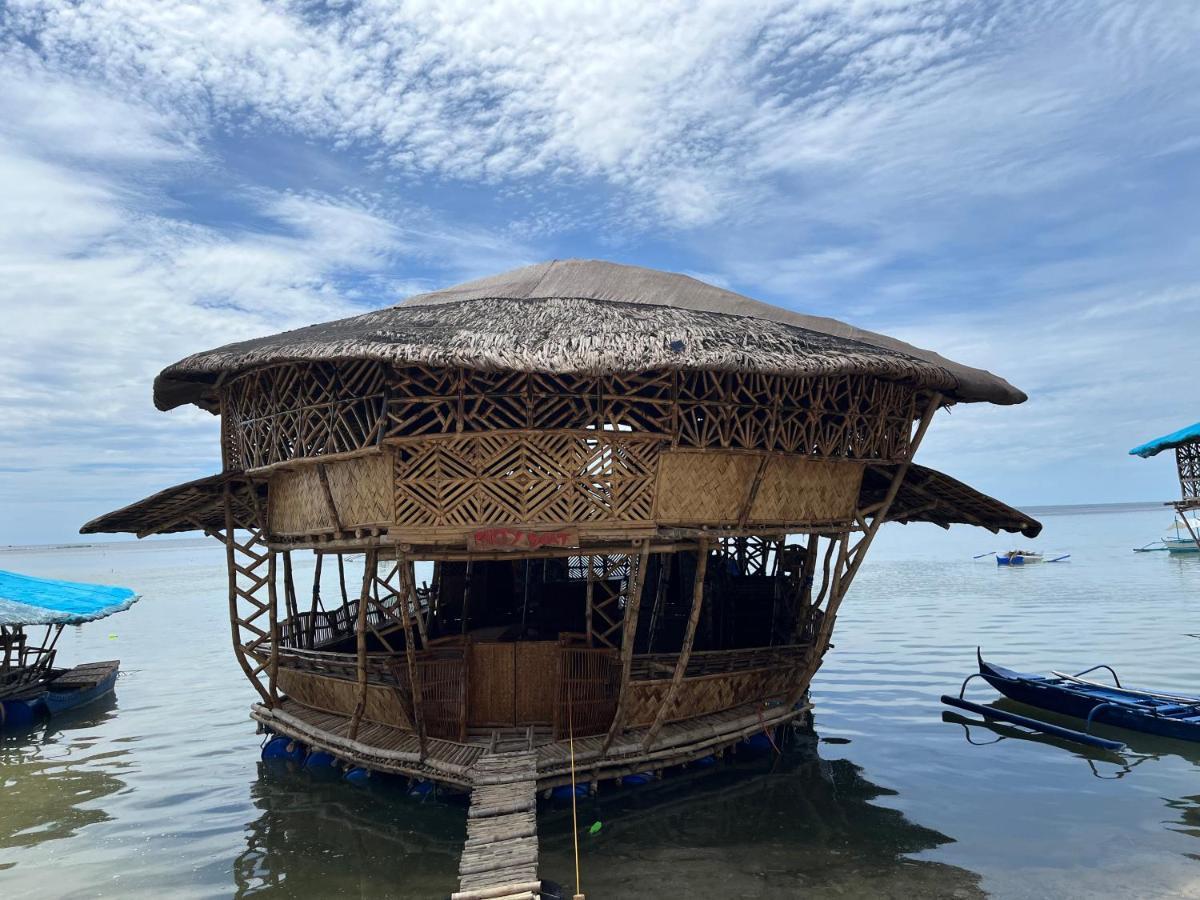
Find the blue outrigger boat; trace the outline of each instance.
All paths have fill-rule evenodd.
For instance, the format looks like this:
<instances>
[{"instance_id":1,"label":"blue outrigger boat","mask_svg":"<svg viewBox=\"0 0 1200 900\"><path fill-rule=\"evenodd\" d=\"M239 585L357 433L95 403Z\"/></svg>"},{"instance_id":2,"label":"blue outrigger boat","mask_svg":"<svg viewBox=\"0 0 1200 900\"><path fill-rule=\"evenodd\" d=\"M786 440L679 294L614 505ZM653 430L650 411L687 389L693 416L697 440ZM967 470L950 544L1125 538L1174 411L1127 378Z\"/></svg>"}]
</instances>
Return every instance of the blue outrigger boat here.
<instances>
[{"instance_id":1,"label":"blue outrigger boat","mask_svg":"<svg viewBox=\"0 0 1200 900\"><path fill-rule=\"evenodd\" d=\"M977 650L979 675L1004 696L1023 704L1085 720L1088 728L1097 723L1180 740L1200 741L1200 697L1178 695L1133 689L1122 686L1115 671L1107 665L1099 665L1074 675L1053 672L1049 677L1026 674L985 662ZM1116 684L1108 685L1082 677L1100 669L1107 669Z\"/></svg>"},{"instance_id":2,"label":"blue outrigger boat","mask_svg":"<svg viewBox=\"0 0 1200 900\"><path fill-rule=\"evenodd\" d=\"M139 598L129 588L43 579L0 570L0 728L28 726L38 720L97 700L114 690L119 667L119 660L88 663L67 669L55 667L56 645L64 627L102 618L127 608ZM39 640L27 629L45 627Z\"/></svg>"}]
</instances>

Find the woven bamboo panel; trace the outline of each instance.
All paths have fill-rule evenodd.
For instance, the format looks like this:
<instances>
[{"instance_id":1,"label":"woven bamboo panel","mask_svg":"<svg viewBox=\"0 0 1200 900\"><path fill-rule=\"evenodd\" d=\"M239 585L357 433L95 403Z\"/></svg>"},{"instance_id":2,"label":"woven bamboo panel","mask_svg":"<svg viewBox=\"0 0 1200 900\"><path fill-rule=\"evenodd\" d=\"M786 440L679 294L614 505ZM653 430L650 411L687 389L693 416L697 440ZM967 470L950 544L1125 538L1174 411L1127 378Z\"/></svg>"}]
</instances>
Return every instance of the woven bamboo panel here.
<instances>
[{"instance_id":1,"label":"woven bamboo panel","mask_svg":"<svg viewBox=\"0 0 1200 900\"><path fill-rule=\"evenodd\" d=\"M844 521L854 516L865 465L849 461L777 456L769 460L746 520L756 524Z\"/></svg>"},{"instance_id":2,"label":"woven bamboo panel","mask_svg":"<svg viewBox=\"0 0 1200 900\"><path fill-rule=\"evenodd\" d=\"M349 528L389 523L393 515L391 486L392 468L390 456L386 452L327 463L326 469L328 481L335 505L344 527Z\"/></svg>"},{"instance_id":3,"label":"woven bamboo panel","mask_svg":"<svg viewBox=\"0 0 1200 900\"><path fill-rule=\"evenodd\" d=\"M270 479L270 517L272 533L278 535L302 535L336 531L339 523L343 529L388 525L393 516L390 454L382 452L364 456L322 463L329 488L327 495L317 466L311 465L273 472Z\"/></svg>"},{"instance_id":4,"label":"woven bamboo panel","mask_svg":"<svg viewBox=\"0 0 1200 900\"><path fill-rule=\"evenodd\" d=\"M698 452L668 451L661 455L658 485L656 517L660 522L676 524L736 524L738 520L760 462L758 455L715 451Z\"/></svg>"},{"instance_id":5,"label":"woven bamboo panel","mask_svg":"<svg viewBox=\"0 0 1200 900\"><path fill-rule=\"evenodd\" d=\"M611 373L599 376L473 370L427 366L394 367L372 360L274 365L233 378L222 387L222 439L227 470L253 470L298 459L351 453L375 447L382 440L488 433L503 430L607 430L620 433L666 435L682 447L745 449L827 457L896 461L906 456L912 427L920 405L919 392L909 385L861 374L795 377L750 372L674 371Z\"/></svg>"},{"instance_id":6,"label":"woven bamboo panel","mask_svg":"<svg viewBox=\"0 0 1200 900\"><path fill-rule=\"evenodd\" d=\"M793 688L802 671L797 667L784 667L749 671L684 679L680 684L671 708L667 713L665 721L671 722L722 711L748 702L775 697ZM631 682L630 687L629 726L648 726L653 723L670 684L669 678L650 682Z\"/></svg>"},{"instance_id":7,"label":"woven bamboo panel","mask_svg":"<svg viewBox=\"0 0 1200 900\"><path fill-rule=\"evenodd\" d=\"M554 720L555 709L558 693L558 677L560 646L557 641L539 642L523 642L516 644L516 664L514 684L515 702L515 724L551 724Z\"/></svg>"},{"instance_id":8,"label":"woven bamboo panel","mask_svg":"<svg viewBox=\"0 0 1200 900\"><path fill-rule=\"evenodd\" d=\"M282 692L306 706L328 712L353 715L358 699L358 685L353 681L280 667L276 681ZM368 684L366 702L363 717L368 720L397 727L411 728L411 719L401 698L395 688L381 685Z\"/></svg>"},{"instance_id":9,"label":"woven bamboo panel","mask_svg":"<svg viewBox=\"0 0 1200 900\"><path fill-rule=\"evenodd\" d=\"M269 490L269 515L271 533L278 535L289 535L333 531L336 527L316 469L312 466L298 469L276 472L271 476Z\"/></svg>"},{"instance_id":10,"label":"woven bamboo panel","mask_svg":"<svg viewBox=\"0 0 1200 900\"><path fill-rule=\"evenodd\" d=\"M515 643L478 643L470 645L468 714L470 726L513 725L515 718L514 681L515 665Z\"/></svg>"},{"instance_id":11,"label":"woven bamboo panel","mask_svg":"<svg viewBox=\"0 0 1200 900\"><path fill-rule=\"evenodd\" d=\"M656 439L619 437L603 433L559 433L481 434L408 443L395 449L395 522L412 526L477 527L508 524L570 524L592 521L644 522L650 520L658 443Z\"/></svg>"}]
</instances>

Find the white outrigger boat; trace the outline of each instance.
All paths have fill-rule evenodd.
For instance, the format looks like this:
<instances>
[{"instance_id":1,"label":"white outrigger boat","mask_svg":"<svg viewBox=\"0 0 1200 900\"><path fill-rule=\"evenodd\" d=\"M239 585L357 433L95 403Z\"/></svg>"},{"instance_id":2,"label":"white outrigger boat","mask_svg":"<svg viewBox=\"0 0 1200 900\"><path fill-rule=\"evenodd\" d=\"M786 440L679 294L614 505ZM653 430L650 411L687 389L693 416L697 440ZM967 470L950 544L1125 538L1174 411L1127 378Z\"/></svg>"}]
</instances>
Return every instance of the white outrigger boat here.
<instances>
[{"instance_id":1,"label":"white outrigger boat","mask_svg":"<svg viewBox=\"0 0 1200 900\"><path fill-rule=\"evenodd\" d=\"M1162 542L1168 552L1173 553L1200 553L1200 546L1193 535L1200 534L1200 518L1188 517L1188 521L1184 521L1182 516L1175 520L1174 524L1173 533L1169 533L1162 538Z\"/></svg>"}]
</instances>

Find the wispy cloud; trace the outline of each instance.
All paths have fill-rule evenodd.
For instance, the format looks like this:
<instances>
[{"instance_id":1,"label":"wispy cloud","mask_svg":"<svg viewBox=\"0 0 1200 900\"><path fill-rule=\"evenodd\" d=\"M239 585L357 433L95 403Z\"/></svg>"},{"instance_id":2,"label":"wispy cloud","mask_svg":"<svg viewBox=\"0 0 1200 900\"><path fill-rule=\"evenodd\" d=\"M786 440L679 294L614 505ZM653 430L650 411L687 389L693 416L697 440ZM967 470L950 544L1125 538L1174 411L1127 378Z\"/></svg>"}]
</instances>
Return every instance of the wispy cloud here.
<instances>
[{"instance_id":1,"label":"wispy cloud","mask_svg":"<svg viewBox=\"0 0 1200 900\"><path fill-rule=\"evenodd\" d=\"M200 348L386 304L405 294L552 256L599 255L686 271L775 302L881 329L1005 375L1032 394L1029 405L1007 410L960 408L932 438L929 459L1002 493L1018 474L1030 488L1015 499L1132 499L1170 486L1148 466L1126 481L1110 477L1128 439L1188 417L1163 383L1189 346L1185 310L1195 306L1200 96L1187 88L1200 77L1200 22L1187 4L1092 2L977 3L954 0L557 4L364 1L325 5L254 0L98 3L8 0L0 19L0 309L0 399L12 424L0 437L0 504L34 511L50 494L91 498L70 508L75 517L215 466L215 422L200 412L153 413L148 385L160 366ZM76 524L46 517L45 534L58 540ZM137 467L146 458L169 461L154 471Z\"/></svg>"}]
</instances>

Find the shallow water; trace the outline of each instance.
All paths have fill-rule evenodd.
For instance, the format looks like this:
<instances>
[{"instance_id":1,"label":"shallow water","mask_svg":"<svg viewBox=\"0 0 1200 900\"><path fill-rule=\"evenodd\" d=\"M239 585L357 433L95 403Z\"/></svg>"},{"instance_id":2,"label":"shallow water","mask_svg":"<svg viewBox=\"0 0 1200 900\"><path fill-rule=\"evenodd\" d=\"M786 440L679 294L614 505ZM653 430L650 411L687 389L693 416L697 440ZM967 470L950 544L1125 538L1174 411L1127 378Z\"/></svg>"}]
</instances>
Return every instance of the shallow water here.
<instances>
[{"instance_id":1,"label":"shallow water","mask_svg":"<svg viewBox=\"0 0 1200 900\"><path fill-rule=\"evenodd\" d=\"M1159 534L1171 517L1159 511L1044 516L1043 549L1071 551L1071 562L1009 572L971 555L1015 543L978 530L893 525L880 537L841 611L833 649L815 683L816 737L799 735L789 752L691 771L647 787L609 790L580 806L581 826L602 825L580 843L583 885L590 898L637 896L645 888L696 898L812 896L973 897L1200 896L1200 748L1124 734L1133 749L1117 757L1044 739L1002 738L992 729L946 721L938 695L954 692L973 666L976 643L995 661L1022 670L1077 670L1106 661L1132 683L1196 693L1200 597L1200 559L1129 552ZM122 659L116 698L31 733L0 737L0 897L134 896L223 897L232 895L438 897L453 891L466 811L461 799L413 799L394 782L355 787L262 768L249 708L253 696L230 652L222 552L214 542L168 542L0 552L0 568L53 577L129 584L145 596L130 612L64 633L60 660ZM543 876L573 883L570 810L550 807L539 815ZM989 689L975 685L967 696L990 700Z\"/></svg>"}]
</instances>

